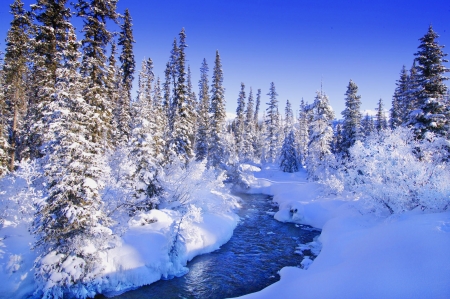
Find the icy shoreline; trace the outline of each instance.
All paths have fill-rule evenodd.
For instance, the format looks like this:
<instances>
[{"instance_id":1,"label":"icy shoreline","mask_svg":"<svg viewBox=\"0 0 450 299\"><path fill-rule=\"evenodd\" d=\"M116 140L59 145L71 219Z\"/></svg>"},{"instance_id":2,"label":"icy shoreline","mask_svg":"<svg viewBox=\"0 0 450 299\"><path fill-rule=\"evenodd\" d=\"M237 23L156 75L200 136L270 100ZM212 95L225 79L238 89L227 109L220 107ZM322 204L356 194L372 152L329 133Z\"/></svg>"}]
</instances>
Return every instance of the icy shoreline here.
<instances>
[{"instance_id":1,"label":"icy shoreline","mask_svg":"<svg viewBox=\"0 0 450 299\"><path fill-rule=\"evenodd\" d=\"M279 204L279 210L274 216L277 220L309 225L323 229L319 240L322 244L322 251L307 270L287 266L280 271L281 280L263 290L240 298L332 298L450 298L450 256L447 251L450 246L450 212L440 213L424 213L420 211L413 211L390 216L366 213L360 201L350 196L330 196L323 193L320 185L307 181L305 172L289 174L268 167L254 173L254 178L247 178L251 186L249 193L262 193L274 196L273 200Z\"/></svg>"}]
</instances>

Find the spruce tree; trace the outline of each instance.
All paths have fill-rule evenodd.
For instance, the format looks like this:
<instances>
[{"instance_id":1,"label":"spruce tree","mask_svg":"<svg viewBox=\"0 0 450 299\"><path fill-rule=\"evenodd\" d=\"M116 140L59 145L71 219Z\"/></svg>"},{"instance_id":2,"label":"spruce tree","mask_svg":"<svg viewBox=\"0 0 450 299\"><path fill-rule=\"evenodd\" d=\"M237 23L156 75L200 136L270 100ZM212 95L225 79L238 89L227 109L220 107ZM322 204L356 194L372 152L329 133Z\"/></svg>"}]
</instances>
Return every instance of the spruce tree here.
<instances>
[{"instance_id":1,"label":"spruce tree","mask_svg":"<svg viewBox=\"0 0 450 299\"><path fill-rule=\"evenodd\" d=\"M225 146L225 123L226 117L225 102L223 82L223 71L220 56L218 51L216 51L215 62L213 72L211 91L210 124L211 136L208 153L208 167L223 167L227 161L227 153L224 152Z\"/></svg>"},{"instance_id":2,"label":"spruce tree","mask_svg":"<svg viewBox=\"0 0 450 299\"><path fill-rule=\"evenodd\" d=\"M307 155L308 151L309 135L309 126L307 106L302 97L299 113L298 119L297 142L296 140L297 148L297 152L299 156L299 161L301 165L305 165Z\"/></svg>"},{"instance_id":3,"label":"spruce tree","mask_svg":"<svg viewBox=\"0 0 450 299\"><path fill-rule=\"evenodd\" d=\"M7 115L4 90L5 85L4 83L3 54L0 50L0 178L8 172L8 157L9 147L7 135Z\"/></svg>"},{"instance_id":4,"label":"spruce tree","mask_svg":"<svg viewBox=\"0 0 450 299\"><path fill-rule=\"evenodd\" d=\"M15 162L18 157L18 148L20 140L20 133L27 107L26 90L26 76L28 71L27 62L29 55L29 41L28 32L31 25L29 14L25 11L21 0L16 0L10 6L13 17L10 28L7 34L5 55L3 68L4 84L4 94L6 110L5 114L8 120L8 125L9 161L8 165L9 171L13 171Z\"/></svg>"},{"instance_id":5,"label":"spruce tree","mask_svg":"<svg viewBox=\"0 0 450 299\"><path fill-rule=\"evenodd\" d=\"M252 88L250 86L250 91L249 93L247 107L245 113L245 117L243 129L243 138L242 159L245 161L252 161L253 159L255 139L254 112L254 104Z\"/></svg>"},{"instance_id":6,"label":"spruce tree","mask_svg":"<svg viewBox=\"0 0 450 299\"><path fill-rule=\"evenodd\" d=\"M187 88L185 63L186 63L185 49L187 46L185 41L186 37L184 27L179 34L179 41L176 70L178 78L174 97L173 106L174 112L172 138L170 147L171 155L175 155L179 157L181 161L186 162L193 156L193 145L192 143L194 131L194 112L195 114L194 107L189 107L189 96Z\"/></svg>"},{"instance_id":7,"label":"spruce tree","mask_svg":"<svg viewBox=\"0 0 450 299\"><path fill-rule=\"evenodd\" d=\"M116 46L115 42L112 42L110 55L108 59L107 76L106 85L108 100L111 103L112 107L113 116L110 123L112 130L113 145L118 145L120 135L117 129L121 110L119 105L120 97L119 91L121 83L120 73L119 69L117 65L116 57L117 53Z\"/></svg>"},{"instance_id":8,"label":"spruce tree","mask_svg":"<svg viewBox=\"0 0 450 299\"><path fill-rule=\"evenodd\" d=\"M296 172L299 170L298 160L298 156L296 150L295 138L293 129L292 128L286 136L284 140L283 145L281 149L280 160L280 168L283 172L287 172L291 173Z\"/></svg>"},{"instance_id":9,"label":"spruce tree","mask_svg":"<svg viewBox=\"0 0 450 299\"><path fill-rule=\"evenodd\" d=\"M364 137L366 137L373 133L375 130L375 126L374 122L373 117L366 113L366 114L362 120L361 123L362 130L364 134Z\"/></svg>"},{"instance_id":10,"label":"spruce tree","mask_svg":"<svg viewBox=\"0 0 450 299\"><path fill-rule=\"evenodd\" d=\"M312 112L312 121L310 122L309 135L308 154L306 164L310 179L318 179L318 174L324 170L323 168L328 165L331 153L331 147L333 136L332 122L334 118L334 113L329 103L328 98L322 91L318 92L314 102L310 107L305 107Z\"/></svg>"},{"instance_id":11,"label":"spruce tree","mask_svg":"<svg viewBox=\"0 0 450 299\"><path fill-rule=\"evenodd\" d=\"M407 124L409 119L409 115L413 108L414 101L409 95L410 91L408 90L409 76L405 66L403 66L400 74L400 78L397 80L392 102L391 117L391 125L396 127Z\"/></svg>"},{"instance_id":12,"label":"spruce tree","mask_svg":"<svg viewBox=\"0 0 450 299\"><path fill-rule=\"evenodd\" d=\"M78 0L75 6L77 10L77 16L81 17L84 21L83 29L84 35L82 42L82 48L83 54L81 68L81 73L84 79L87 83L82 94L89 104L94 107L96 113L99 117L91 120L96 123L91 134L92 140L99 145L103 145L104 148L109 147L112 131L110 126L113 106L107 97L106 82L107 73L106 66L106 47L112 38L112 34L107 28L106 23L107 19L116 22L118 17L116 10L117 0Z\"/></svg>"},{"instance_id":13,"label":"spruce tree","mask_svg":"<svg viewBox=\"0 0 450 299\"><path fill-rule=\"evenodd\" d=\"M256 97L256 102L254 114L254 124L255 128L258 128L259 122L259 112L261 100L261 89L258 89Z\"/></svg>"},{"instance_id":14,"label":"spruce tree","mask_svg":"<svg viewBox=\"0 0 450 299\"><path fill-rule=\"evenodd\" d=\"M241 89L237 100L236 117L234 123L234 132L233 130L237 155L240 159L243 153L244 143L244 133L245 111L245 100L246 96L245 91L245 86L243 82L241 82Z\"/></svg>"},{"instance_id":15,"label":"spruce tree","mask_svg":"<svg viewBox=\"0 0 450 299\"><path fill-rule=\"evenodd\" d=\"M444 46L439 45L436 40L439 36L434 31L431 24L426 35L420 39L419 51L415 53L417 64L417 81L419 85L418 100L417 110L412 117L411 122L418 137L423 139L425 132L433 132L442 136L446 135L448 130L450 121L449 116L449 112L444 102L444 97L447 91L447 86L443 83L449 78L443 75L450 70L442 64L449 61L443 58L448 54L444 54L442 50Z\"/></svg>"},{"instance_id":16,"label":"spruce tree","mask_svg":"<svg viewBox=\"0 0 450 299\"><path fill-rule=\"evenodd\" d=\"M204 58L200 69L199 92L199 103L197 113L198 114L197 121L197 127L195 148L196 160L199 161L203 161L208 155L210 130L209 109L210 111L209 94L208 71L209 71L208 64Z\"/></svg>"},{"instance_id":17,"label":"spruce tree","mask_svg":"<svg viewBox=\"0 0 450 299\"><path fill-rule=\"evenodd\" d=\"M47 146L45 171L47 194L46 200L38 205L33 230L38 237L36 244L41 253L35 263L38 288L37 295L43 298L60 298L76 294L80 297L94 297L101 282L98 278L103 270L99 253L106 251L112 244L111 230L106 227L111 223L106 214L102 212L100 191L101 185L100 179L102 171L105 167L99 147L90 138L90 133L94 124L91 120L95 117L95 111L82 96L83 83L78 71L80 54L74 31L71 27L66 40L66 47L63 51L63 64L56 69L56 82L55 91L44 118L47 127L53 129L45 131L53 141ZM72 266L76 264L76 272Z\"/></svg>"},{"instance_id":18,"label":"spruce tree","mask_svg":"<svg viewBox=\"0 0 450 299\"><path fill-rule=\"evenodd\" d=\"M345 94L346 95L345 104L346 108L342 113L343 117L342 132L342 149L345 155L348 155L348 150L357 140L361 140L362 135L361 132L361 120L362 116L360 111L361 101L361 96L357 95L358 89L357 85L351 80L350 81Z\"/></svg>"},{"instance_id":19,"label":"spruce tree","mask_svg":"<svg viewBox=\"0 0 450 299\"><path fill-rule=\"evenodd\" d=\"M285 116L284 133L286 137L293 128L294 121L293 118L294 118L293 113L292 106L288 99L286 102L285 111Z\"/></svg>"},{"instance_id":20,"label":"spruce tree","mask_svg":"<svg viewBox=\"0 0 450 299\"><path fill-rule=\"evenodd\" d=\"M253 157L259 159L261 158L261 148L260 144L261 134L259 118L259 112L261 100L261 89L258 89L256 97L256 103L254 112L253 125L254 135L252 147L253 147Z\"/></svg>"},{"instance_id":21,"label":"spruce tree","mask_svg":"<svg viewBox=\"0 0 450 299\"><path fill-rule=\"evenodd\" d=\"M269 103L267 103L268 107L266 110L267 112L265 121L267 130L266 134L267 150L266 161L270 163L274 163L278 155L279 145L279 123L278 100L275 98L279 95L276 92L274 83L272 82L270 86L270 89L268 94L270 99Z\"/></svg>"},{"instance_id":22,"label":"spruce tree","mask_svg":"<svg viewBox=\"0 0 450 299\"><path fill-rule=\"evenodd\" d=\"M379 132L386 129L387 127L387 121L386 116L384 111L384 107L381 97L378 103L376 118L375 129Z\"/></svg>"}]
</instances>

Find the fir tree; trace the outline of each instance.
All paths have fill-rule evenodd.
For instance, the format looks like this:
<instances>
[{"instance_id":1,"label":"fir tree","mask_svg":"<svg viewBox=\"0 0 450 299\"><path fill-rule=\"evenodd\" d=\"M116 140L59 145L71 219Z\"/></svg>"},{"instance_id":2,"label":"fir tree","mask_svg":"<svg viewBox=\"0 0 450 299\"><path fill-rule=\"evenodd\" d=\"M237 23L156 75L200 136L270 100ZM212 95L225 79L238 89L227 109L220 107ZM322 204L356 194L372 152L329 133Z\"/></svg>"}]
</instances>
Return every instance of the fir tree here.
<instances>
[{"instance_id":1,"label":"fir tree","mask_svg":"<svg viewBox=\"0 0 450 299\"><path fill-rule=\"evenodd\" d=\"M412 110L412 105L413 103L408 95L409 94L408 87L409 76L405 66L403 66L401 71L399 80L397 80L395 89L392 101L391 118L391 127L396 127L408 123L409 115Z\"/></svg>"},{"instance_id":2,"label":"fir tree","mask_svg":"<svg viewBox=\"0 0 450 299\"><path fill-rule=\"evenodd\" d=\"M7 135L7 120L4 89L5 86L4 81L3 57L3 54L0 50L0 178L8 172L8 157L9 147Z\"/></svg>"},{"instance_id":3,"label":"fir tree","mask_svg":"<svg viewBox=\"0 0 450 299\"><path fill-rule=\"evenodd\" d=\"M374 122L373 117L366 113L365 117L362 119L361 124L362 130L364 134L365 137L369 136L371 134L375 131L375 126Z\"/></svg>"},{"instance_id":4,"label":"fir tree","mask_svg":"<svg viewBox=\"0 0 450 299\"><path fill-rule=\"evenodd\" d=\"M13 17L10 28L7 34L5 55L3 68L4 84L4 94L6 106L6 116L8 120L9 166L9 170L13 171L16 158L18 158L18 150L20 139L20 133L23 120L27 106L26 91L26 76L28 71L27 64L27 60L29 56L29 42L28 31L31 25L29 14L24 11L22 0L16 0L10 6Z\"/></svg>"},{"instance_id":5,"label":"fir tree","mask_svg":"<svg viewBox=\"0 0 450 299\"><path fill-rule=\"evenodd\" d=\"M99 117L92 120L96 123L94 129L91 133L92 139L95 143L107 146L111 139L111 129L110 125L112 116L112 105L106 97L107 93L105 80L107 76L106 65L106 48L112 37L112 33L106 28L106 20L116 21L118 17L116 10L117 0L78 0L76 7L78 16L84 19L84 25L83 27L84 37L82 41L83 53L81 69L81 73L87 84L83 91L83 96L91 106L93 106Z\"/></svg>"},{"instance_id":6,"label":"fir tree","mask_svg":"<svg viewBox=\"0 0 450 299\"><path fill-rule=\"evenodd\" d=\"M276 92L274 83L272 82L270 86L270 89L268 94L270 98L268 105L265 123L267 128L266 136L267 148L267 162L271 163L275 162L278 154L279 140L279 124L278 101L276 98L278 95Z\"/></svg>"},{"instance_id":7,"label":"fir tree","mask_svg":"<svg viewBox=\"0 0 450 299\"><path fill-rule=\"evenodd\" d=\"M243 129L244 129L243 136L243 140L242 157L244 161L253 161L255 138L254 112L253 108L254 104L252 88L250 86L250 90L248 99L247 108L245 112L245 117Z\"/></svg>"},{"instance_id":8,"label":"fir tree","mask_svg":"<svg viewBox=\"0 0 450 299\"><path fill-rule=\"evenodd\" d=\"M135 43L133 36L132 27L132 20L128 9L125 10L123 25L122 23L121 27L121 31L119 36L118 45L122 45L122 52L120 56L121 68L123 75L123 85L128 95L128 102L131 102L131 95L132 83L134 78L135 66L135 62L133 50L133 43Z\"/></svg>"},{"instance_id":9,"label":"fir tree","mask_svg":"<svg viewBox=\"0 0 450 299\"><path fill-rule=\"evenodd\" d=\"M47 199L38 205L33 230L39 236L36 246L41 248L41 254L35 262L38 293L42 298L65 298L66 293L81 294L92 297L97 293L99 282L98 277L103 271L99 257L99 253L108 249L111 245L111 232L107 227L111 221L101 210L100 181L101 173L105 166L98 145L92 142L89 137L94 116L94 110L81 96L82 85L78 70L80 54L73 29L69 29L66 49L63 50L64 64L56 69L56 88L44 119L46 126L52 129L46 131L52 141L48 146L45 170L45 176L47 180ZM68 265L78 265L75 271Z\"/></svg>"},{"instance_id":10,"label":"fir tree","mask_svg":"<svg viewBox=\"0 0 450 299\"><path fill-rule=\"evenodd\" d=\"M443 58L447 56L442 50L444 47L435 42L438 37L430 24L427 34L420 39L419 51L415 53L418 72L417 77L417 81L420 87L418 94L418 101L417 106L418 110L412 115L411 122L418 137L423 138L426 132L433 132L439 135L446 135L449 128L450 119L449 114L444 102L444 97L447 91L447 87L443 82L449 78L443 75L450 70L442 64L449 61Z\"/></svg>"},{"instance_id":11,"label":"fir tree","mask_svg":"<svg viewBox=\"0 0 450 299\"><path fill-rule=\"evenodd\" d=\"M375 127L378 132L379 132L386 129L387 127L387 121L384 110L384 106L381 98L379 99L377 110Z\"/></svg>"},{"instance_id":12,"label":"fir tree","mask_svg":"<svg viewBox=\"0 0 450 299\"><path fill-rule=\"evenodd\" d=\"M245 90L245 86L243 82L241 82L241 89L237 100L236 117L234 123L234 129L233 131L235 140L236 152L240 159L243 153L244 141L244 133L245 111L245 97L246 99Z\"/></svg>"},{"instance_id":13,"label":"fir tree","mask_svg":"<svg viewBox=\"0 0 450 299\"><path fill-rule=\"evenodd\" d=\"M107 75L106 84L108 99L112 106L113 113L113 117L110 124L113 129L112 135L114 145L117 145L121 135L117 131L121 109L120 108L120 96L119 91L121 83L120 73L119 69L117 65L116 57L117 53L115 41L111 43L111 52L108 61Z\"/></svg>"},{"instance_id":14,"label":"fir tree","mask_svg":"<svg viewBox=\"0 0 450 299\"><path fill-rule=\"evenodd\" d=\"M290 173L297 172L299 168L298 163L298 156L296 150L294 131L291 129L289 133L285 137L281 151L280 160L280 169L284 172L288 172Z\"/></svg>"},{"instance_id":15,"label":"fir tree","mask_svg":"<svg viewBox=\"0 0 450 299\"><path fill-rule=\"evenodd\" d=\"M294 121L293 118L294 118L293 113L292 106L288 99L286 102L285 113L285 118L284 133L286 137L293 128Z\"/></svg>"},{"instance_id":16,"label":"fir tree","mask_svg":"<svg viewBox=\"0 0 450 299\"><path fill-rule=\"evenodd\" d=\"M204 58L200 69L199 92L199 103L197 113L198 114L197 121L197 128L195 149L196 159L198 161L203 161L208 155L209 140L210 130L209 109L210 111L209 94L208 71L209 71L208 64Z\"/></svg>"},{"instance_id":17,"label":"fir tree","mask_svg":"<svg viewBox=\"0 0 450 299\"><path fill-rule=\"evenodd\" d=\"M298 119L297 142L296 141L297 147L297 151L301 165L305 165L308 150L309 136L309 126L307 106L302 98L300 106L299 114Z\"/></svg>"},{"instance_id":18,"label":"fir tree","mask_svg":"<svg viewBox=\"0 0 450 299\"><path fill-rule=\"evenodd\" d=\"M361 101L361 96L357 95L358 89L357 85L351 80L350 81L345 94L346 95L345 104L346 108L342 113L343 117L342 134L342 147L344 154L348 154L348 150L356 141L361 139L361 120L362 116L360 111Z\"/></svg>"},{"instance_id":19,"label":"fir tree","mask_svg":"<svg viewBox=\"0 0 450 299\"><path fill-rule=\"evenodd\" d=\"M328 97L322 92L318 92L314 102L311 106L305 109L312 111L313 118L310 124L309 135L308 154L306 164L310 178L317 179L320 172L328 165L331 153L331 145L333 137L332 121L334 118L334 113L329 103Z\"/></svg>"},{"instance_id":20,"label":"fir tree","mask_svg":"<svg viewBox=\"0 0 450 299\"><path fill-rule=\"evenodd\" d=\"M225 90L223 86L223 72L219 52L216 51L215 63L213 73L211 91L211 103L210 114L211 112L210 122L211 138L208 153L208 167L218 167L223 166L226 162L226 157L227 153L224 152L225 144L225 125L226 115L224 94Z\"/></svg>"},{"instance_id":21,"label":"fir tree","mask_svg":"<svg viewBox=\"0 0 450 299\"><path fill-rule=\"evenodd\" d=\"M185 65L186 59L185 55L186 41L185 43L186 35L183 27L179 35L180 39L178 48L177 63L177 73L178 79L177 81L175 97L173 103L175 114L173 121L173 127L171 145L172 154L178 156L183 162L187 162L193 155L193 144L190 142L193 140L194 128L194 107L189 107L189 96L186 83L186 74Z\"/></svg>"},{"instance_id":22,"label":"fir tree","mask_svg":"<svg viewBox=\"0 0 450 299\"><path fill-rule=\"evenodd\" d=\"M259 113L261 98L261 89L258 89L256 97L256 104L254 114L254 123L255 129L258 128L259 120Z\"/></svg>"}]
</instances>

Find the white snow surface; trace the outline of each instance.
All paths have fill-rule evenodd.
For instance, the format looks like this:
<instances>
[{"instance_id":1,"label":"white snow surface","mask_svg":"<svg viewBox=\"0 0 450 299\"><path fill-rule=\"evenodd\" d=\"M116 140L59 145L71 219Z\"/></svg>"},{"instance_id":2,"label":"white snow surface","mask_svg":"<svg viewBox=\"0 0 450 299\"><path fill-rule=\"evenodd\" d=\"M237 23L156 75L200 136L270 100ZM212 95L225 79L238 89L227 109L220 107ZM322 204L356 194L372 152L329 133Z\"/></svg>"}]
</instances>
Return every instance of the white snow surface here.
<instances>
[{"instance_id":1,"label":"white snow surface","mask_svg":"<svg viewBox=\"0 0 450 299\"><path fill-rule=\"evenodd\" d=\"M274 216L277 220L311 225L323 229L318 241L322 246L321 252L306 270L294 267L286 267L280 270L281 280L258 292L240 297L248 299L265 298L427 298L450 298L450 212L438 213L425 213L419 210L389 216L375 215L366 211L361 201L349 195L333 196L327 195L319 184L307 181L305 171L290 174L278 171L275 166L269 166L254 174L254 178L250 178L251 186L249 193L264 193L274 196L274 201L279 204L280 209Z\"/></svg>"}]
</instances>

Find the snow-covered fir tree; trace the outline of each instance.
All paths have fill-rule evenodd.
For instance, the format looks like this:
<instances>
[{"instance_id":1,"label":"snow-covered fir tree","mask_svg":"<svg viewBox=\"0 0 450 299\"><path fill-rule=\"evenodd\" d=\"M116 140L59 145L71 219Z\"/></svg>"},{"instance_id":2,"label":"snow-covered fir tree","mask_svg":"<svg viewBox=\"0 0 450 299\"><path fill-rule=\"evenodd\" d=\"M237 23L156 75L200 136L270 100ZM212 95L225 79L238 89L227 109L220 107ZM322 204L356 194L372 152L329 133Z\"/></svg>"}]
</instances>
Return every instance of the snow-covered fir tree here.
<instances>
[{"instance_id":1,"label":"snow-covered fir tree","mask_svg":"<svg viewBox=\"0 0 450 299\"><path fill-rule=\"evenodd\" d=\"M392 107L390 111L390 127L394 128L407 123L409 118L409 114L412 110L412 107L410 107L412 103L407 100L409 100L408 93L408 84L409 76L405 66L403 66L400 73L400 77L396 83L396 88L392 100Z\"/></svg>"},{"instance_id":2,"label":"snow-covered fir tree","mask_svg":"<svg viewBox=\"0 0 450 299\"><path fill-rule=\"evenodd\" d=\"M7 120L5 100L4 87L5 86L4 81L3 58L3 54L0 50L0 177L4 176L8 171L8 156L9 146L7 136Z\"/></svg>"},{"instance_id":3,"label":"snow-covered fir tree","mask_svg":"<svg viewBox=\"0 0 450 299\"><path fill-rule=\"evenodd\" d=\"M345 102L346 109L341 113L343 117L342 132L342 149L344 154L347 155L348 154L348 150L356 141L361 139L361 120L362 116L360 111L361 101L361 96L357 95L358 87L351 79L347 88Z\"/></svg>"},{"instance_id":4,"label":"snow-covered fir tree","mask_svg":"<svg viewBox=\"0 0 450 299\"><path fill-rule=\"evenodd\" d=\"M417 96L417 110L411 115L410 124L419 138L423 138L426 132L431 132L443 136L447 134L449 128L450 118L449 113L444 101L444 97L448 91L444 81L449 79L444 74L450 70L442 64L449 61L444 58L447 55L443 53L444 46L439 45L436 40L439 37L430 24L427 34L420 39L419 51L415 53L417 64L417 82L419 86L419 90Z\"/></svg>"},{"instance_id":5,"label":"snow-covered fir tree","mask_svg":"<svg viewBox=\"0 0 450 299\"><path fill-rule=\"evenodd\" d=\"M153 107L154 111L153 116L149 116L151 121L153 119L154 124L153 137L154 145L153 143L154 150L154 154L156 161L159 165L165 165L167 156L166 149L166 140L165 136L168 136L168 120L166 112L163 105L163 99L161 87L161 83L159 77L158 77L155 84L153 92Z\"/></svg>"},{"instance_id":6,"label":"snow-covered fir tree","mask_svg":"<svg viewBox=\"0 0 450 299\"><path fill-rule=\"evenodd\" d=\"M113 116L110 123L112 130L112 141L115 147L116 145L117 147L121 134L117 131L119 120L121 110L119 105L120 95L119 91L121 90L122 81L120 77L120 71L116 59L117 51L115 42L113 41L111 44L111 51L108 60L107 75L106 84L108 100L111 104L113 108L112 107Z\"/></svg>"},{"instance_id":7,"label":"snow-covered fir tree","mask_svg":"<svg viewBox=\"0 0 450 299\"><path fill-rule=\"evenodd\" d=\"M297 154L299 155L299 161L301 165L305 165L307 153L308 153L309 135L309 121L308 110L306 109L308 105L304 101L302 97L298 118L298 129L296 133Z\"/></svg>"},{"instance_id":8,"label":"snow-covered fir tree","mask_svg":"<svg viewBox=\"0 0 450 299\"><path fill-rule=\"evenodd\" d=\"M276 92L274 83L271 81L270 89L268 94L270 99L269 103L267 103L268 107L266 110L267 112L265 121L266 125L266 137L265 137L267 145L266 156L266 162L274 163L278 156L280 143L279 137L280 129L280 116L278 110L278 100L275 98L279 95Z\"/></svg>"},{"instance_id":9,"label":"snow-covered fir tree","mask_svg":"<svg viewBox=\"0 0 450 299\"><path fill-rule=\"evenodd\" d=\"M184 27L179 34L179 41L176 70L178 79L177 81L176 90L173 101L172 106L174 110L172 137L170 143L170 154L178 157L182 161L186 162L193 157L193 145L191 141L194 139L195 111L195 107L189 106L189 96L187 88L185 63L186 63L185 49L187 46L185 41L186 37Z\"/></svg>"},{"instance_id":10,"label":"snow-covered fir tree","mask_svg":"<svg viewBox=\"0 0 450 299\"><path fill-rule=\"evenodd\" d=\"M261 141L263 137L261 133L261 126L259 118L259 114L261 99L261 89L258 89L257 91L255 109L254 114L254 118L253 122L254 130L255 138L254 136L253 148L254 150L253 157L260 159L261 157L262 142Z\"/></svg>"},{"instance_id":11,"label":"snow-covered fir tree","mask_svg":"<svg viewBox=\"0 0 450 299\"><path fill-rule=\"evenodd\" d=\"M29 56L29 42L28 31L31 25L29 14L25 11L21 0L16 0L10 6L13 17L10 28L8 31L6 39L6 45L3 70L5 109L5 115L7 119L9 151L9 171L14 170L14 164L19 155L18 150L19 143L21 138L20 134L23 124L23 120L27 109L26 88L26 83L25 78L28 71L27 64L27 60Z\"/></svg>"},{"instance_id":12,"label":"snow-covered fir tree","mask_svg":"<svg viewBox=\"0 0 450 299\"><path fill-rule=\"evenodd\" d=\"M210 140L208 154L208 167L222 167L227 161L227 157L228 153L224 152L225 146L225 123L226 117L225 102L223 82L223 71L220 56L218 51L216 51L215 62L213 72L211 91L210 122Z\"/></svg>"},{"instance_id":13,"label":"snow-covered fir tree","mask_svg":"<svg viewBox=\"0 0 450 299\"><path fill-rule=\"evenodd\" d=\"M237 101L236 115L233 126L233 131L235 142L236 149L236 153L239 159L243 156L244 140L244 134L245 112L245 100L246 96L245 91L245 84L241 81L241 87Z\"/></svg>"},{"instance_id":14,"label":"snow-covered fir tree","mask_svg":"<svg viewBox=\"0 0 450 299\"><path fill-rule=\"evenodd\" d=\"M384 107L381 97L378 103L376 110L377 111L376 116L375 129L379 132L386 129L388 125L387 119L385 114Z\"/></svg>"},{"instance_id":15,"label":"snow-covered fir tree","mask_svg":"<svg viewBox=\"0 0 450 299\"><path fill-rule=\"evenodd\" d=\"M321 91L317 93L314 103L305 109L312 111L312 120L310 124L309 133L308 155L306 159L306 165L310 179L318 179L318 174L323 171L328 164L332 154L331 151L331 146L333 138L333 133L332 122L334 118L334 113L329 103L328 97Z\"/></svg>"},{"instance_id":16,"label":"snow-covered fir tree","mask_svg":"<svg viewBox=\"0 0 450 299\"><path fill-rule=\"evenodd\" d=\"M285 111L284 130L284 132L285 138L293 128L294 122L294 117L291 103L290 103L288 99L286 102Z\"/></svg>"},{"instance_id":17,"label":"snow-covered fir tree","mask_svg":"<svg viewBox=\"0 0 450 299\"><path fill-rule=\"evenodd\" d=\"M294 130L292 128L286 136L284 140L283 145L281 149L280 160L280 168L283 172L287 172L291 173L293 172L297 172L299 168L298 161L298 157L296 149Z\"/></svg>"},{"instance_id":18,"label":"snow-covered fir tree","mask_svg":"<svg viewBox=\"0 0 450 299\"><path fill-rule=\"evenodd\" d=\"M209 90L208 73L209 69L205 58L203 61L200 69L199 92L199 103L197 111L197 129L196 134L195 153L197 161L202 161L208 156L208 152L210 135L210 127L209 112L210 108L209 95Z\"/></svg>"},{"instance_id":19,"label":"snow-covered fir tree","mask_svg":"<svg viewBox=\"0 0 450 299\"><path fill-rule=\"evenodd\" d=\"M366 113L366 114L362 120L361 123L362 130L364 135L364 137L370 136L375 130L375 125L373 117Z\"/></svg>"},{"instance_id":20,"label":"snow-covered fir tree","mask_svg":"<svg viewBox=\"0 0 450 299\"><path fill-rule=\"evenodd\" d=\"M254 113L254 102L252 88L250 87L247 106L245 113L245 117L243 129L244 130L243 135L243 141L242 139L243 145L241 155L243 161L253 161L254 150L255 138L256 138L255 134Z\"/></svg>"},{"instance_id":21,"label":"snow-covered fir tree","mask_svg":"<svg viewBox=\"0 0 450 299\"><path fill-rule=\"evenodd\" d=\"M70 29L67 39L67 47L63 50L64 64L56 69L56 80L55 93L47 111L51 112L44 117L46 126L52 130L46 130L52 139L47 148L46 164L44 168L47 182L47 197L38 205L33 230L38 238L36 245L40 254L35 263L37 287L37 294L42 298L62 298L69 294L79 298L94 297L101 282L98 278L103 272L100 259L101 254L111 246L112 237L108 218L101 210L102 203L100 195L102 169L107 166L103 163L102 151L90 138L95 110L80 94L83 87L82 80L78 72L80 54L73 29Z\"/></svg>"},{"instance_id":22,"label":"snow-covered fir tree","mask_svg":"<svg viewBox=\"0 0 450 299\"><path fill-rule=\"evenodd\" d=\"M135 43L133 36L131 16L128 9L126 9L123 19L123 24L120 25L121 30L119 34L118 45L122 46L122 51L120 56L122 80L123 95L119 100L119 109L118 130L120 135L119 139L123 142L127 142L131 134L131 130L130 126L131 122L130 106L131 102L131 97L132 83L134 78L135 66L135 60L133 50L133 43Z\"/></svg>"},{"instance_id":23,"label":"snow-covered fir tree","mask_svg":"<svg viewBox=\"0 0 450 299\"><path fill-rule=\"evenodd\" d=\"M106 28L106 20L116 21L118 17L116 10L117 0L78 0L74 7L77 9L77 15L83 19L83 27L84 37L82 40L82 57L81 74L87 83L82 93L83 96L90 105L93 106L98 117L93 118L92 121L96 123L91 134L92 140L96 143L106 148L110 146L112 131L110 126L112 115L112 103L108 100L105 81L107 76L106 65L106 48L112 37L112 33Z\"/></svg>"}]
</instances>

